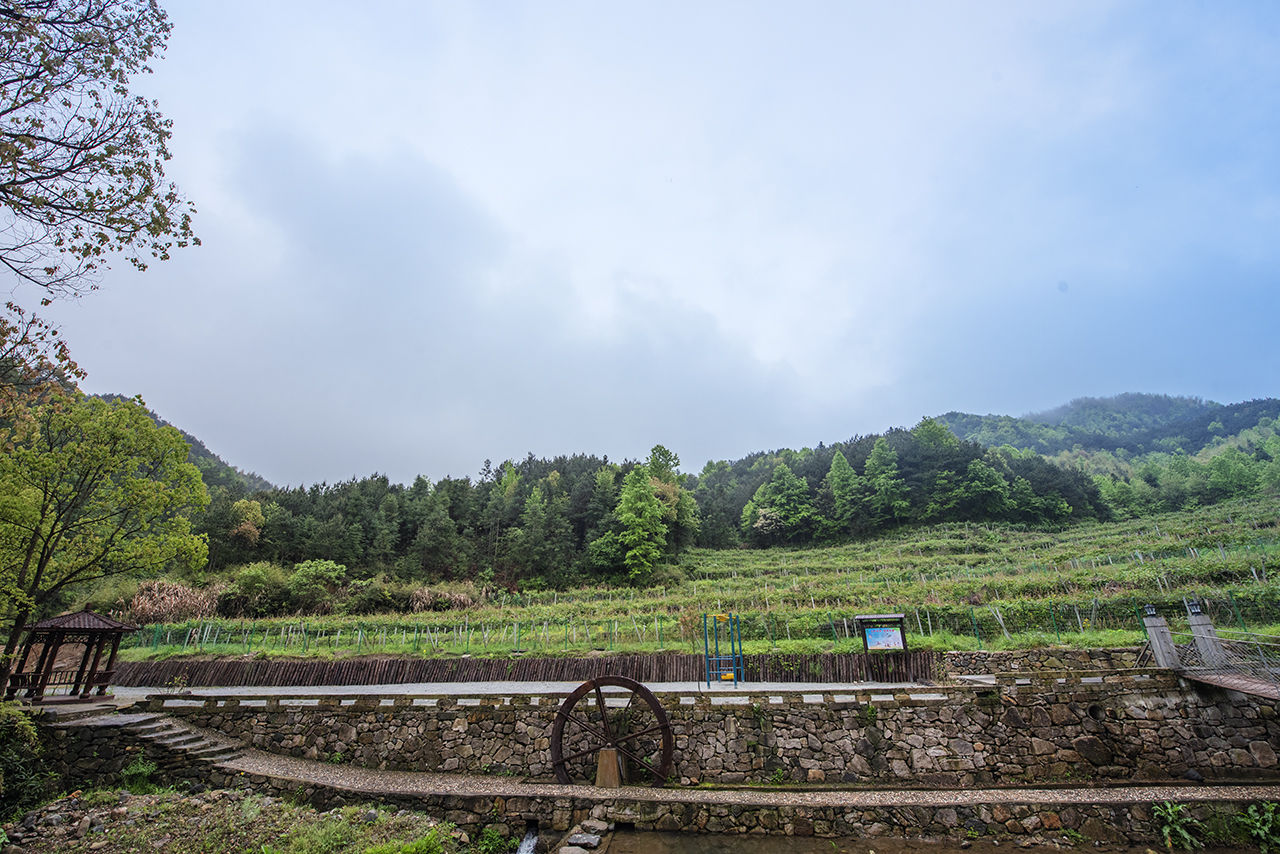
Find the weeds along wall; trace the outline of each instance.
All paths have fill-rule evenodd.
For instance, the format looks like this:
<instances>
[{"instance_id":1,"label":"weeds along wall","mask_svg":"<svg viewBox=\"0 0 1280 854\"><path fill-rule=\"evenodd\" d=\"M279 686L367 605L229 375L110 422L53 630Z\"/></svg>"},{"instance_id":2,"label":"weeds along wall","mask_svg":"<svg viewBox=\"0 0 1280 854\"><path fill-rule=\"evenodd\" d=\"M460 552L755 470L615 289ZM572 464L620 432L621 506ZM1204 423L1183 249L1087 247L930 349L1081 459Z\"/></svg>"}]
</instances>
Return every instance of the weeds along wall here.
<instances>
[{"instance_id":1,"label":"weeds along wall","mask_svg":"<svg viewBox=\"0 0 1280 854\"><path fill-rule=\"evenodd\" d=\"M1152 781L1178 778L1193 769L1207 778L1279 778L1280 723L1275 705L1220 693L1188 689L1170 674L1134 672L1097 676L1065 671L1002 679L998 688L952 688L897 694L660 694L675 734L675 774L683 782L828 781L961 786L1102 779ZM558 697L327 696L295 697L155 695L149 706L271 752L376 768L515 775L551 780L550 728L559 703Z\"/></svg>"}]
</instances>

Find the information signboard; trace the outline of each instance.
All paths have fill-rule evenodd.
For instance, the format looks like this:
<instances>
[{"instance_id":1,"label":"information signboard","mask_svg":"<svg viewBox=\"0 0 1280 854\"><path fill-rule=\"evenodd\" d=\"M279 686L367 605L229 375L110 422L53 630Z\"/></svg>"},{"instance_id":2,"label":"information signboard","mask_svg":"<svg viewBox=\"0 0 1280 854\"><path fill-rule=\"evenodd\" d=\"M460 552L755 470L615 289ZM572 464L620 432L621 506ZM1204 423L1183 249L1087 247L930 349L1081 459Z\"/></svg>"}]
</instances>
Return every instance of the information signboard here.
<instances>
[{"instance_id":1,"label":"information signboard","mask_svg":"<svg viewBox=\"0 0 1280 854\"><path fill-rule=\"evenodd\" d=\"M866 627L864 634L866 651L879 650L901 650L905 648L905 638L900 627Z\"/></svg>"},{"instance_id":2,"label":"information signboard","mask_svg":"<svg viewBox=\"0 0 1280 854\"><path fill-rule=\"evenodd\" d=\"M904 614L878 614L876 615L860 615L855 617L855 624L863 639L865 651L907 651Z\"/></svg>"}]
</instances>

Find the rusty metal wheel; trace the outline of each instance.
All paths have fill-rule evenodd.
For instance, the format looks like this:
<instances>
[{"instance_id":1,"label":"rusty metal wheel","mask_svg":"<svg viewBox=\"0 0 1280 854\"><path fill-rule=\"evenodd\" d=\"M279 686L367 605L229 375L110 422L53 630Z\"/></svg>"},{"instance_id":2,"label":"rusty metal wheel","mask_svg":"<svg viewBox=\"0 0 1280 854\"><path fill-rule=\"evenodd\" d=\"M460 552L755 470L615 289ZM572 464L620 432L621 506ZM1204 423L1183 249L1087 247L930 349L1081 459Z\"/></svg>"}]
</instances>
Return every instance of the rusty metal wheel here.
<instances>
[{"instance_id":1,"label":"rusty metal wheel","mask_svg":"<svg viewBox=\"0 0 1280 854\"><path fill-rule=\"evenodd\" d=\"M626 677L606 675L585 682L565 698L556 715L551 734L551 758L557 779L563 784L594 783L599 752L604 748L615 748L623 763L625 780L637 784L663 786L671 772L674 739L668 718L653 693L640 683Z\"/></svg>"}]
</instances>

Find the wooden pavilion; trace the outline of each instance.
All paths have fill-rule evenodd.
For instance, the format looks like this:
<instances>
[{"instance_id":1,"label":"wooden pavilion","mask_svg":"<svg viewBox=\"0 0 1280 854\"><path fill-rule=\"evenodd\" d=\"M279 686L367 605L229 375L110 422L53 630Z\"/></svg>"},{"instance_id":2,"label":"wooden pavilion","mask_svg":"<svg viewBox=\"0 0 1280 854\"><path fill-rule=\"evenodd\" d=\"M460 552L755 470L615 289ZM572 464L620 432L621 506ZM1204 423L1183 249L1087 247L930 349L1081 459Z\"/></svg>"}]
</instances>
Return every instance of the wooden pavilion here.
<instances>
[{"instance_id":1,"label":"wooden pavilion","mask_svg":"<svg viewBox=\"0 0 1280 854\"><path fill-rule=\"evenodd\" d=\"M136 626L120 622L87 610L39 621L29 628L22 649L8 683L5 699L12 699L21 690L30 702L43 702L46 692L69 686L68 698L88 698L95 687L99 696L105 695L113 675L120 642L124 634L138 631ZM59 651L64 645L84 644L84 650L76 670L55 668ZM29 672L25 670L33 648L38 645L41 649L36 664ZM109 643L110 651L104 668L99 669L103 654Z\"/></svg>"}]
</instances>

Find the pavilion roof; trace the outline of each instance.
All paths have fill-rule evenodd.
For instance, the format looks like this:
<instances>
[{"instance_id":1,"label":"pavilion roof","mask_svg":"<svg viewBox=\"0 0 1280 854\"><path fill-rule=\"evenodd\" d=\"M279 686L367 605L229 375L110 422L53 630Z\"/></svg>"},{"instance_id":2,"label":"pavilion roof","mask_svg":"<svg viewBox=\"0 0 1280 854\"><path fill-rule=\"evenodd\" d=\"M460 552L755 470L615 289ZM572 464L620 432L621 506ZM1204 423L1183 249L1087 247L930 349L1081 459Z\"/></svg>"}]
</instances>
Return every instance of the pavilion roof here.
<instances>
[{"instance_id":1,"label":"pavilion roof","mask_svg":"<svg viewBox=\"0 0 1280 854\"><path fill-rule=\"evenodd\" d=\"M76 631L123 632L137 631L137 626L117 621L86 609L75 613L61 615L40 621L30 628L34 631L48 631L53 630Z\"/></svg>"}]
</instances>

